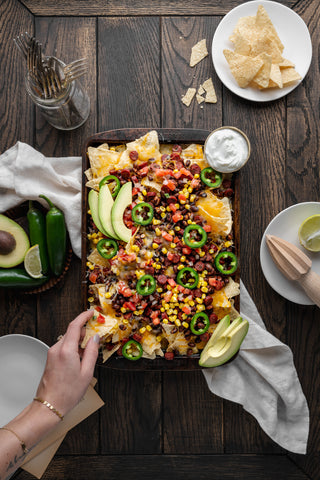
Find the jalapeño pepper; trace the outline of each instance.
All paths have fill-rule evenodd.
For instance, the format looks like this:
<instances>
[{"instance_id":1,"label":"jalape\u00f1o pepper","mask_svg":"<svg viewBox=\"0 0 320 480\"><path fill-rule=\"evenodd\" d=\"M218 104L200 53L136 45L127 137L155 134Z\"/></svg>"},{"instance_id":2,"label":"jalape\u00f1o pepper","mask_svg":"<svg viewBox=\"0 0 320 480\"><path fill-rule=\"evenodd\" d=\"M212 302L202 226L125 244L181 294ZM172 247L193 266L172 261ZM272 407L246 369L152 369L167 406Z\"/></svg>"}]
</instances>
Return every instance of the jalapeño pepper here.
<instances>
[{"instance_id":1,"label":"jalape\u00f1o pepper","mask_svg":"<svg viewBox=\"0 0 320 480\"><path fill-rule=\"evenodd\" d=\"M54 275L59 276L63 272L66 255L66 229L64 215L62 211L53 205L49 199L43 195L38 196L45 199L49 205L50 208L46 215L46 227L47 243L50 267Z\"/></svg>"},{"instance_id":2,"label":"jalape\u00f1o pepper","mask_svg":"<svg viewBox=\"0 0 320 480\"><path fill-rule=\"evenodd\" d=\"M186 245L190 247L191 248L199 248L205 245L207 238L207 234L203 228L199 225L195 224L190 224L192 225L189 225L185 228L183 237Z\"/></svg>"},{"instance_id":3,"label":"jalape\u00f1o pepper","mask_svg":"<svg viewBox=\"0 0 320 480\"><path fill-rule=\"evenodd\" d=\"M197 287L199 278L197 271L190 267L185 267L178 272L176 279L177 283L182 286L189 289L193 289Z\"/></svg>"},{"instance_id":4,"label":"jalape\u00f1o pepper","mask_svg":"<svg viewBox=\"0 0 320 480\"><path fill-rule=\"evenodd\" d=\"M131 214L132 215L132 219L136 224L143 225L147 225L151 223L154 215L154 210L152 205L146 202L141 202L134 206L134 207Z\"/></svg>"},{"instance_id":5,"label":"jalape\u00f1o pepper","mask_svg":"<svg viewBox=\"0 0 320 480\"><path fill-rule=\"evenodd\" d=\"M223 251L225 252L221 252L215 257L215 261L214 261L216 269L221 273L225 275L230 275L232 274L237 270L238 262L236 255L234 253L227 251Z\"/></svg>"},{"instance_id":6,"label":"jalape\u00f1o pepper","mask_svg":"<svg viewBox=\"0 0 320 480\"><path fill-rule=\"evenodd\" d=\"M122 348L122 353L125 358L131 361L135 361L141 358L143 354L143 350L141 344L138 342L132 339L132 340L127 341Z\"/></svg>"},{"instance_id":7,"label":"jalape\u00f1o pepper","mask_svg":"<svg viewBox=\"0 0 320 480\"><path fill-rule=\"evenodd\" d=\"M108 175L101 180L99 184L99 188L101 188L104 184L109 183L107 184L115 182L115 186L112 188L111 193L112 197L116 197L121 187L121 185L120 181L116 176L112 175Z\"/></svg>"},{"instance_id":8,"label":"jalape\u00f1o pepper","mask_svg":"<svg viewBox=\"0 0 320 480\"><path fill-rule=\"evenodd\" d=\"M44 276L36 279L29 276L24 269L20 268L13 268L9 269L0 269L0 288L4 287L11 288L34 288L42 285L49 280L49 276Z\"/></svg>"},{"instance_id":9,"label":"jalape\u00f1o pepper","mask_svg":"<svg viewBox=\"0 0 320 480\"><path fill-rule=\"evenodd\" d=\"M148 274L143 276L139 279L137 283L136 288L138 294L146 296L147 295L151 295L156 289L156 282L155 278Z\"/></svg>"},{"instance_id":10,"label":"jalape\u00f1o pepper","mask_svg":"<svg viewBox=\"0 0 320 480\"><path fill-rule=\"evenodd\" d=\"M207 331L209 327L210 323L209 319L206 313L202 312L198 312L193 316L191 321L190 324L190 329L193 334L197 335L201 335Z\"/></svg>"},{"instance_id":11,"label":"jalape\u00f1o pepper","mask_svg":"<svg viewBox=\"0 0 320 480\"><path fill-rule=\"evenodd\" d=\"M203 183L211 188L217 188L221 185L222 181L222 174L216 171L210 167L204 168L206 169L201 170L200 177Z\"/></svg>"},{"instance_id":12,"label":"jalape\u00f1o pepper","mask_svg":"<svg viewBox=\"0 0 320 480\"><path fill-rule=\"evenodd\" d=\"M29 209L27 213L27 218L28 222L30 239L31 245L39 244L39 249L41 264L41 269L43 274L47 273L49 268L49 264L47 247L46 234L46 223L44 214L38 209L34 207L32 202L30 199L29 204Z\"/></svg>"},{"instance_id":13,"label":"jalape\u00f1o pepper","mask_svg":"<svg viewBox=\"0 0 320 480\"><path fill-rule=\"evenodd\" d=\"M106 238L102 238L97 244L97 249L99 253L102 257L106 259L110 259L114 257L117 254L118 250L118 245L116 241L112 239Z\"/></svg>"}]
</instances>

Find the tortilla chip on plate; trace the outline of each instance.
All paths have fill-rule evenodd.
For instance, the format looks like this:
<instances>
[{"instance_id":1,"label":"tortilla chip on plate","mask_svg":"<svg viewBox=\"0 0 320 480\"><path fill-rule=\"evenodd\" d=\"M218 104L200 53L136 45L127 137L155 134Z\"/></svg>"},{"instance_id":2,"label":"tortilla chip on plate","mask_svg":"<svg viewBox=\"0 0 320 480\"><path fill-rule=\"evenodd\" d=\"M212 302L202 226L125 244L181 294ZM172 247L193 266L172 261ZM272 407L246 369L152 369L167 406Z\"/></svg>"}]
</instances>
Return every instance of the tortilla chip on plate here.
<instances>
[{"instance_id":1,"label":"tortilla chip on plate","mask_svg":"<svg viewBox=\"0 0 320 480\"><path fill-rule=\"evenodd\" d=\"M292 84L301 79L301 77L297 71L293 68L292 67L288 67L288 68L281 69L281 71L282 83L284 87L288 86Z\"/></svg>"},{"instance_id":2,"label":"tortilla chip on plate","mask_svg":"<svg viewBox=\"0 0 320 480\"><path fill-rule=\"evenodd\" d=\"M248 86L263 65L263 61L258 57L252 58L248 56L241 55L227 49L226 48L223 52L228 63L232 74L241 88L244 88Z\"/></svg>"}]
</instances>

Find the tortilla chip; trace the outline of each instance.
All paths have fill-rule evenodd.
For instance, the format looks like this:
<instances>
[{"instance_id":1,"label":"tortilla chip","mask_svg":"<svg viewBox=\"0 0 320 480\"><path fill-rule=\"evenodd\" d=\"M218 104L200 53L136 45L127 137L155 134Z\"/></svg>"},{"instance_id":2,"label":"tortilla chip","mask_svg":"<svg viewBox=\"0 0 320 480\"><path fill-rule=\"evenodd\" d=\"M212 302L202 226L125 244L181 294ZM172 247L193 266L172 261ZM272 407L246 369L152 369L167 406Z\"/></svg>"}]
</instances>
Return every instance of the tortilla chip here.
<instances>
[{"instance_id":1,"label":"tortilla chip","mask_svg":"<svg viewBox=\"0 0 320 480\"><path fill-rule=\"evenodd\" d=\"M105 315L101 313L94 309L94 314L92 318L87 322L85 329L85 335L80 348L84 348L91 337L98 333L101 338L105 336L113 333L117 328L118 322L116 318L109 315ZM98 323L96 319L97 319L100 314L104 317L105 323Z\"/></svg>"},{"instance_id":2,"label":"tortilla chip","mask_svg":"<svg viewBox=\"0 0 320 480\"><path fill-rule=\"evenodd\" d=\"M236 40L236 35L240 35L244 38L250 43L251 43L253 39L257 37L257 31L255 23L256 21L256 17L254 16L247 16L245 17L240 17L234 29L233 34L228 38L234 43Z\"/></svg>"},{"instance_id":3,"label":"tortilla chip","mask_svg":"<svg viewBox=\"0 0 320 480\"><path fill-rule=\"evenodd\" d=\"M268 87L271 88L275 87L282 88L283 86L282 78L280 69L278 65L272 64L270 74L269 84Z\"/></svg>"},{"instance_id":4,"label":"tortilla chip","mask_svg":"<svg viewBox=\"0 0 320 480\"><path fill-rule=\"evenodd\" d=\"M239 33L234 36L234 42L233 40L234 46L234 52L242 55L250 55L251 48L251 44L248 39Z\"/></svg>"},{"instance_id":5,"label":"tortilla chip","mask_svg":"<svg viewBox=\"0 0 320 480\"><path fill-rule=\"evenodd\" d=\"M107 175L108 175L110 170L114 168L119 168L120 161L121 157L121 153L116 151L98 147L88 147L88 155L91 167L93 178L102 178Z\"/></svg>"},{"instance_id":6,"label":"tortilla chip","mask_svg":"<svg viewBox=\"0 0 320 480\"><path fill-rule=\"evenodd\" d=\"M205 101L205 98L202 96L198 94L196 94L196 99L198 104L200 104Z\"/></svg>"},{"instance_id":7,"label":"tortilla chip","mask_svg":"<svg viewBox=\"0 0 320 480\"><path fill-rule=\"evenodd\" d=\"M115 345L111 350L106 349L108 348L104 348L102 349L103 363L104 363L120 348L121 344L117 344L119 345Z\"/></svg>"},{"instance_id":8,"label":"tortilla chip","mask_svg":"<svg viewBox=\"0 0 320 480\"><path fill-rule=\"evenodd\" d=\"M275 43L276 43L279 50L282 54L284 47L272 22L267 12L263 6L259 4L258 8L255 21L256 26L261 29L266 29L271 33L274 38Z\"/></svg>"},{"instance_id":9,"label":"tortilla chip","mask_svg":"<svg viewBox=\"0 0 320 480\"><path fill-rule=\"evenodd\" d=\"M197 44L192 47L190 62L190 66L192 67L199 63L200 61L208 55L207 47L206 46L206 39L200 40Z\"/></svg>"},{"instance_id":10,"label":"tortilla chip","mask_svg":"<svg viewBox=\"0 0 320 480\"><path fill-rule=\"evenodd\" d=\"M252 42L251 47L251 57L255 57L262 53L266 53L272 56L272 63L279 63L284 60L278 47L276 43L272 37L267 30L263 30L261 34Z\"/></svg>"},{"instance_id":11,"label":"tortilla chip","mask_svg":"<svg viewBox=\"0 0 320 480\"><path fill-rule=\"evenodd\" d=\"M95 264L100 265L104 267L106 267L110 266L110 264L109 260L106 259L101 256L96 248L90 253L90 254L87 259L87 260L95 265Z\"/></svg>"},{"instance_id":12,"label":"tortilla chip","mask_svg":"<svg viewBox=\"0 0 320 480\"><path fill-rule=\"evenodd\" d=\"M294 69L295 65L295 64L289 60L287 59L283 59L283 61L278 64L280 68L280 69L285 68L293 67Z\"/></svg>"},{"instance_id":13,"label":"tortilla chip","mask_svg":"<svg viewBox=\"0 0 320 480\"><path fill-rule=\"evenodd\" d=\"M269 84L269 80L270 76L272 61L272 57L268 54L264 52L259 55L259 59L260 57L263 62L263 65L255 77L254 76L253 82L260 88L267 88Z\"/></svg>"},{"instance_id":14,"label":"tortilla chip","mask_svg":"<svg viewBox=\"0 0 320 480\"><path fill-rule=\"evenodd\" d=\"M188 107L190 106L191 102L193 99L196 93L196 89L194 88L188 88L187 92L186 93L182 98L182 102Z\"/></svg>"},{"instance_id":15,"label":"tortilla chip","mask_svg":"<svg viewBox=\"0 0 320 480\"><path fill-rule=\"evenodd\" d=\"M199 210L199 214L205 219L212 229L212 235L227 235L230 233L232 226L232 217L230 201L226 196L220 199L209 190L205 192L207 193L207 197L202 197L195 203Z\"/></svg>"},{"instance_id":16,"label":"tortilla chip","mask_svg":"<svg viewBox=\"0 0 320 480\"><path fill-rule=\"evenodd\" d=\"M206 92L205 102L208 103L216 103L217 101L217 99L215 91L212 80L212 78L210 78L206 80L202 85L203 88Z\"/></svg>"},{"instance_id":17,"label":"tortilla chip","mask_svg":"<svg viewBox=\"0 0 320 480\"><path fill-rule=\"evenodd\" d=\"M240 294L240 287L239 283L235 282L230 276L228 284L224 287L224 290L226 295L229 299Z\"/></svg>"},{"instance_id":18,"label":"tortilla chip","mask_svg":"<svg viewBox=\"0 0 320 480\"><path fill-rule=\"evenodd\" d=\"M205 92L205 90L201 84L198 89L198 95L203 95Z\"/></svg>"},{"instance_id":19,"label":"tortilla chip","mask_svg":"<svg viewBox=\"0 0 320 480\"><path fill-rule=\"evenodd\" d=\"M226 49L223 52L228 63L230 67L232 73L238 84L242 89L248 86L263 65L263 61L259 57L253 58L235 53L230 50Z\"/></svg>"},{"instance_id":20,"label":"tortilla chip","mask_svg":"<svg viewBox=\"0 0 320 480\"><path fill-rule=\"evenodd\" d=\"M152 130L145 135L134 141L127 144L126 150L121 154L120 163L132 165L132 163L129 156L131 151L137 151L139 156L137 163L142 163L149 160L149 159L154 157L155 161L160 161L161 156L158 135L156 131ZM120 168L124 168L121 164Z\"/></svg>"},{"instance_id":21,"label":"tortilla chip","mask_svg":"<svg viewBox=\"0 0 320 480\"><path fill-rule=\"evenodd\" d=\"M299 80L301 80L301 76L299 74L294 68L290 67L289 68L285 68L280 70L281 74L282 81L283 87L289 86L290 85L298 81Z\"/></svg>"}]
</instances>

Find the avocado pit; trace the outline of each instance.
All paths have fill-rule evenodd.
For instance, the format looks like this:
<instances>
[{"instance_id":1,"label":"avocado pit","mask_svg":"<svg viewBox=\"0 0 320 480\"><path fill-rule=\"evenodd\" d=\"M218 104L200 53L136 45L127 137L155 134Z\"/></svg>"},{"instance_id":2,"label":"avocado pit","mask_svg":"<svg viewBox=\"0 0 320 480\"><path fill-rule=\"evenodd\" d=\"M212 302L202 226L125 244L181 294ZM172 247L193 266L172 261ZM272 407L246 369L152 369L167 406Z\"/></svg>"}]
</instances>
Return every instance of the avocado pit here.
<instances>
[{"instance_id":1,"label":"avocado pit","mask_svg":"<svg viewBox=\"0 0 320 480\"><path fill-rule=\"evenodd\" d=\"M16 247L16 240L14 236L10 233L6 231L2 230L0 230L0 255L7 255L11 253Z\"/></svg>"}]
</instances>

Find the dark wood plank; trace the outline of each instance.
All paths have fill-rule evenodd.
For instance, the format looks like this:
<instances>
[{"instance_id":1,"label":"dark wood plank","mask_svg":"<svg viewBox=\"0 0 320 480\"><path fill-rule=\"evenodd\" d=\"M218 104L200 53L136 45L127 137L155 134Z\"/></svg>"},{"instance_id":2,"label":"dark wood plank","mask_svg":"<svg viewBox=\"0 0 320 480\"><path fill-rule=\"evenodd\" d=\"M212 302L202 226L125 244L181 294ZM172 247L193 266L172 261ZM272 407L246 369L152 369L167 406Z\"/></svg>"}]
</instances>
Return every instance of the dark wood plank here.
<instances>
[{"instance_id":1,"label":"dark wood plank","mask_svg":"<svg viewBox=\"0 0 320 480\"><path fill-rule=\"evenodd\" d=\"M308 201L320 201L319 155L320 151L319 138L320 133L319 120L320 113L319 102L313 99L319 98L320 92L319 82L317 81L319 69L319 57L314 54L309 72L300 86L288 97L287 106L287 116L288 120L287 129L288 144L286 177L287 183L286 197L288 205ZM300 306L290 303L288 307L287 326L288 342L292 348L299 377L310 408L310 432L307 456L292 455L295 461L313 478L319 478L320 450L320 427L319 423L320 413L320 381L317 369L320 359L319 340L320 310L314 306ZM320 40L319 25L320 19L319 2L315 1L300 1L294 9L304 20L309 28L314 52L317 52Z\"/></svg>"},{"instance_id":2,"label":"dark wood plank","mask_svg":"<svg viewBox=\"0 0 320 480\"><path fill-rule=\"evenodd\" d=\"M27 97L24 86L24 78L25 72L23 59L13 42L13 38L25 31L33 32L33 17L18 1L4 0L0 5L1 28L0 33L0 57L1 69L0 82L1 102L0 125L0 154L14 146L17 141L32 143L33 135L34 113L32 103ZM25 296L16 291L4 289L0 289L0 303L2 307L2 313L0 320L0 334L21 333L33 336L35 332L36 304L36 296ZM0 199L0 211L3 211ZM0 196L6 193L1 191Z\"/></svg>"},{"instance_id":3,"label":"dark wood plank","mask_svg":"<svg viewBox=\"0 0 320 480\"><path fill-rule=\"evenodd\" d=\"M98 36L99 48L98 55L99 77L98 94L99 122L98 127L100 131L122 127L151 127L160 126L160 111L159 107L160 91L159 71L160 67L159 50L159 19L154 17L146 18L102 18L98 20ZM160 453L162 442L161 411L161 399L162 393L160 372L131 372L100 369L100 392L108 407L101 410L101 441L103 453Z\"/></svg>"},{"instance_id":4,"label":"dark wood plank","mask_svg":"<svg viewBox=\"0 0 320 480\"><path fill-rule=\"evenodd\" d=\"M159 51L159 19L154 17L147 18L112 18L108 19L102 18L98 21L99 42L98 59L99 79L98 94L99 122L98 127L100 131L116 128L135 127L160 127L160 112L159 108L160 88L159 72L160 68Z\"/></svg>"},{"instance_id":5,"label":"dark wood plank","mask_svg":"<svg viewBox=\"0 0 320 480\"><path fill-rule=\"evenodd\" d=\"M91 102L91 113L86 123L78 129L68 132L62 132L55 129L48 124L37 110L35 145L45 156L57 156L80 155L83 144L86 138L96 130L96 28L96 20L89 18L82 19L66 18L61 19L37 18L36 23L35 36L43 43L43 51L47 54L53 54L67 63L78 58L87 57L89 61L89 74L81 78L81 83L88 92ZM73 254L70 268L62 282L52 289L40 295L38 313L38 337L50 345L54 344L59 335L64 333L69 322L79 314L82 310L80 294L80 260ZM98 427L99 415L97 414L92 416L70 433L59 451L65 453L96 453L99 445Z\"/></svg>"},{"instance_id":6,"label":"dark wood plank","mask_svg":"<svg viewBox=\"0 0 320 480\"><path fill-rule=\"evenodd\" d=\"M169 15L192 15L196 16L203 15L222 15L243 2L239 0L225 0L222 2L213 2L209 0L203 0L200 2L197 0L190 0L186 2L183 0L154 0L151 2L146 2L142 0L109 0L107 3L103 0L97 0L93 3L86 0L65 0L62 6L54 0L43 0L40 2L37 0L20 0L34 15L53 16L71 15L76 16L86 16L90 15L109 16L130 16ZM282 3L290 7L295 4L295 0L282 0Z\"/></svg>"},{"instance_id":7,"label":"dark wood plank","mask_svg":"<svg viewBox=\"0 0 320 480\"><path fill-rule=\"evenodd\" d=\"M52 127L44 120L38 110L36 110L36 123L37 133L35 141L35 147L45 155L50 156L70 156L81 155L82 147L87 137L96 132L97 127L96 112L96 19L90 18L48 18L36 18L35 25L35 32L36 38L42 42L43 48L43 52L48 55L53 55L59 58L66 63L81 58L87 58L88 62L88 73L79 79L79 81L88 94L91 102L91 111L88 119L84 125L77 129L67 132L63 132Z\"/></svg>"},{"instance_id":8,"label":"dark wood plank","mask_svg":"<svg viewBox=\"0 0 320 480\"><path fill-rule=\"evenodd\" d=\"M55 457L42 478L46 480L66 479L77 478L77 480L86 480L90 479L101 480L108 478L108 480L116 480L130 476L131 480L151 479L184 480L206 480L210 479L229 480L269 480L273 479L284 480L305 480L309 478L285 456L267 455L204 455L199 456L191 455L176 456L170 455L162 456L144 455L134 456L115 455L117 456ZM34 477L25 472L21 471L16 477L19 480L29 480Z\"/></svg>"},{"instance_id":9,"label":"dark wood plank","mask_svg":"<svg viewBox=\"0 0 320 480\"><path fill-rule=\"evenodd\" d=\"M211 48L211 42L215 29L219 22L219 18L211 17L182 17L174 18L164 17L162 21L162 127L201 128L211 130L221 125L222 121L222 109L221 86L218 81L209 56L192 69L189 65L192 46L200 40L207 37L208 52ZM223 429L221 429L222 407L222 400L210 393L201 372L190 373L173 372L164 374L164 453L219 453L223 451ZM189 87L197 88L209 77L213 77L213 82L217 90L218 104L202 104L203 108L194 100L190 107L186 107L181 101L181 97Z\"/></svg>"}]
</instances>

